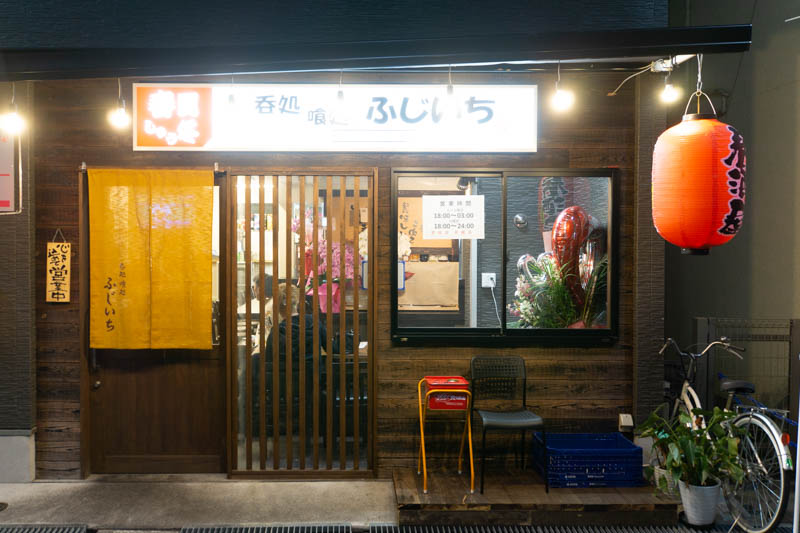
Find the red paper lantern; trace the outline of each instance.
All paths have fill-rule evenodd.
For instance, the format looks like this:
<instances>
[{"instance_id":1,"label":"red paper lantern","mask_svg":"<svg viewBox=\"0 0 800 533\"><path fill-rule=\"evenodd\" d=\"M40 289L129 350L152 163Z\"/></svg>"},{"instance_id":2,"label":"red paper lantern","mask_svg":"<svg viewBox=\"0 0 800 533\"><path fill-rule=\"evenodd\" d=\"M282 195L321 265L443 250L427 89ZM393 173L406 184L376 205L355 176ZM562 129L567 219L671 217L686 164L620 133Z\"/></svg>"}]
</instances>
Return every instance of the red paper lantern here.
<instances>
[{"instance_id":1,"label":"red paper lantern","mask_svg":"<svg viewBox=\"0 0 800 533\"><path fill-rule=\"evenodd\" d=\"M654 224L659 234L667 241L682 248L682 253L703 255L708 254L709 247L721 245L733 238L741 227L745 200L745 177L746 162L743 138L734 128L717 120L715 114L684 115L682 122L665 131L657 140L653 155L652 182L652 208Z\"/></svg>"}]
</instances>

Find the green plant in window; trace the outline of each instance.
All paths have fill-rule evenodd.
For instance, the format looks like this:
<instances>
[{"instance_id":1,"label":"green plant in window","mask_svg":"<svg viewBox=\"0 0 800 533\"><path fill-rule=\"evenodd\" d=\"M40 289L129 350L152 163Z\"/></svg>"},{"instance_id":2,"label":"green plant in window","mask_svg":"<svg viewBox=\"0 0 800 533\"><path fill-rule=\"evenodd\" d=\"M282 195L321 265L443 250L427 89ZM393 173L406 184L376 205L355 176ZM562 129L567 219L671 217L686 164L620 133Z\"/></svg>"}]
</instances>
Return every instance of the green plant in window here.
<instances>
[{"instance_id":1,"label":"green plant in window","mask_svg":"<svg viewBox=\"0 0 800 533\"><path fill-rule=\"evenodd\" d=\"M550 253L544 253L535 258L529 255L521 256L517 264L519 274L517 278L513 304L508 305L510 314L520 319L511 326L521 328L547 328L590 327L604 321L607 292L607 281L608 261L606 255L601 259L592 271L586 283L586 299L582 308L577 307L571 292L565 281L570 271L566 264L559 267Z\"/></svg>"}]
</instances>

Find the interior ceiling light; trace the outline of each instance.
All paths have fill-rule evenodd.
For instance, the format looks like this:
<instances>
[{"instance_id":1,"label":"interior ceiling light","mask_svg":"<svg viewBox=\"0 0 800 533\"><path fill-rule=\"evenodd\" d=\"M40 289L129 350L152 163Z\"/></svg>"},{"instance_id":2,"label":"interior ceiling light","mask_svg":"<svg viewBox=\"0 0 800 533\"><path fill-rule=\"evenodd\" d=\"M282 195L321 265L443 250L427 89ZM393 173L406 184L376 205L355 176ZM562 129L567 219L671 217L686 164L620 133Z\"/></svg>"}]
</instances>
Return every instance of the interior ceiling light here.
<instances>
[{"instance_id":1,"label":"interior ceiling light","mask_svg":"<svg viewBox=\"0 0 800 533\"><path fill-rule=\"evenodd\" d=\"M555 88L555 92L552 96L550 102L552 109L558 112L564 112L572 108L575 99L574 94L571 90L559 88L560 78L560 60L558 64L557 77Z\"/></svg>"},{"instance_id":2,"label":"interior ceiling light","mask_svg":"<svg viewBox=\"0 0 800 533\"><path fill-rule=\"evenodd\" d=\"M15 102L15 83L12 82L12 97L9 111L1 116L0 117L0 130L11 136L17 136L25 129L26 123L24 119L17 111L17 106Z\"/></svg>"},{"instance_id":3,"label":"interior ceiling light","mask_svg":"<svg viewBox=\"0 0 800 533\"><path fill-rule=\"evenodd\" d=\"M126 109L125 105L125 101L121 94L121 82L118 77L118 105L115 109L110 110L107 117L110 124L116 129L123 129L129 126L131 122L131 118Z\"/></svg>"}]
</instances>

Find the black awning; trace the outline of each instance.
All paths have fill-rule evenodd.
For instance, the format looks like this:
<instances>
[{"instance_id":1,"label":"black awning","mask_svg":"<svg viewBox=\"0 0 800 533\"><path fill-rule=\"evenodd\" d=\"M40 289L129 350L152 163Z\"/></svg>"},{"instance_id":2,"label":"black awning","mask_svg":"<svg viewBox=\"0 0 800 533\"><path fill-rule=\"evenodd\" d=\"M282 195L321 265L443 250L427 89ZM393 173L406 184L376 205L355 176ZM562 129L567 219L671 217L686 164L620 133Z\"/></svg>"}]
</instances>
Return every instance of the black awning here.
<instances>
[{"instance_id":1,"label":"black awning","mask_svg":"<svg viewBox=\"0 0 800 533\"><path fill-rule=\"evenodd\" d=\"M167 48L0 49L0 81L108 77L128 77L324 71L371 69L405 69L441 66L474 66L501 65L512 70L527 70L533 65L561 61L581 65L591 65L597 70L641 63L682 54L740 52L748 50L751 43L751 25L662 28L604 31L493 35L458 38L322 43L285 43L251 46Z\"/></svg>"}]
</instances>

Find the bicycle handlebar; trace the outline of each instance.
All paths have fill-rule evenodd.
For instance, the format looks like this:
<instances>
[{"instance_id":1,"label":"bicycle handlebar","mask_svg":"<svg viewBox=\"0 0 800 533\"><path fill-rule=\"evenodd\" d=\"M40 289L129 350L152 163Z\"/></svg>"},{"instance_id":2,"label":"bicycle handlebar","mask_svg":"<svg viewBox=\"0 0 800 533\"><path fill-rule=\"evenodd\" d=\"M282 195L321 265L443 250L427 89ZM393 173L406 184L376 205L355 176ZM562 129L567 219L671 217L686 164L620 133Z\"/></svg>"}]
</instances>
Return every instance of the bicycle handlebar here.
<instances>
[{"instance_id":1,"label":"bicycle handlebar","mask_svg":"<svg viewBox=\"0 0 800 533\"><path fill-rule=\"evenodd\" d=\"M733 354L741 360L744 359L740 353L746 351L745 348L731 345L728 338L723 336L723 337L708 344L702 352L698 353L685 352L681 350L675 340L671 338L667 338L664 344L660 350L658 355L663 355L666 350L670 345L674 346L678 353L682 356L688 356L697 359L701 357L709 351L714 346L719 346L726 351Z\"/></svg>"}]
</instances>

